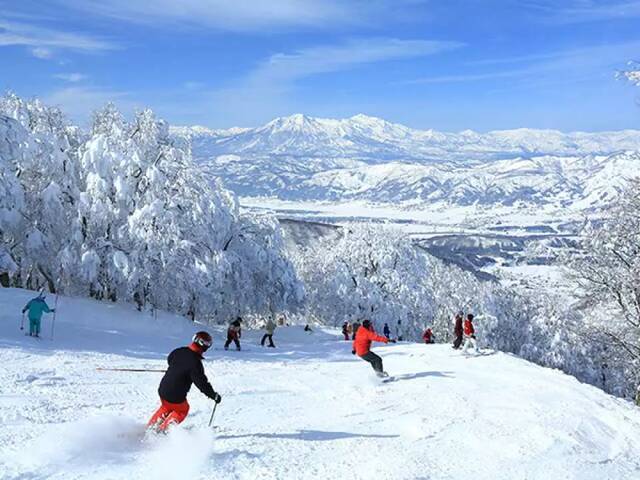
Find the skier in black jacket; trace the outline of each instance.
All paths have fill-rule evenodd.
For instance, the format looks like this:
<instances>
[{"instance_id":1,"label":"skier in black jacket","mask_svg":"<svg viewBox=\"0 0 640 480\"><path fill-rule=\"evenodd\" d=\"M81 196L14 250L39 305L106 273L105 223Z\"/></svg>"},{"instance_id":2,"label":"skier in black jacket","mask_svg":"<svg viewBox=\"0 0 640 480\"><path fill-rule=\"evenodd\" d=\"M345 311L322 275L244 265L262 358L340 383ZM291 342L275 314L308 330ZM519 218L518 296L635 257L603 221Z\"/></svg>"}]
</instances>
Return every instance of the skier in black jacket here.
<instances>
[{"instance_id":1,"label":"skier in black jacket","mask_svg":"<svg viewBox=\"0 0 640 480\"><path fill-rule=\"evenodd\" d=\"M202 331L195 334L190 345L186 347L181 347L174 350L168 356L168 368L160 383L158 391L161 401L161 405L148 422L148 428L154 429L159 432L165 432L171 424L179 424L185 419L189 411L189 405L187 401L187 394L194 382L199 390L218 404L221 400L221 396L214 391L206 376L202 362L203 354L212 345L212 337L206 332Z\"/></svg>"}]
</instances>

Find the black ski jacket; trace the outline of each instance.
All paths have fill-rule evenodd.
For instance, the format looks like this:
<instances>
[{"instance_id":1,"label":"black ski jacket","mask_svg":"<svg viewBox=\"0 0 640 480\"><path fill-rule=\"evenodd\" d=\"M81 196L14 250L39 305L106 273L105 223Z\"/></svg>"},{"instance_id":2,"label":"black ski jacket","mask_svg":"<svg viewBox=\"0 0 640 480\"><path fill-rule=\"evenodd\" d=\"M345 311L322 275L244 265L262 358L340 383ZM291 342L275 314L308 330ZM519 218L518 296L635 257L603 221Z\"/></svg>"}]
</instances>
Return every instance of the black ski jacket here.
<instances>
[{"instance_id":1,"label":"black ski jacket","mask_svg":"<svg viewBox=\"0 0 640 480\"><path fill-rule=\"evenodd\" d=\"M215 395L215 391L209 382L205 374L202 362L202 356L188 347L181 347L171 352L168 357L168 368L160 383L158 391L161 398L171 403L181 403L185 401L192 384L195 383L197 387L203 394L212 399Z\"/></svg>"}]
</instances>

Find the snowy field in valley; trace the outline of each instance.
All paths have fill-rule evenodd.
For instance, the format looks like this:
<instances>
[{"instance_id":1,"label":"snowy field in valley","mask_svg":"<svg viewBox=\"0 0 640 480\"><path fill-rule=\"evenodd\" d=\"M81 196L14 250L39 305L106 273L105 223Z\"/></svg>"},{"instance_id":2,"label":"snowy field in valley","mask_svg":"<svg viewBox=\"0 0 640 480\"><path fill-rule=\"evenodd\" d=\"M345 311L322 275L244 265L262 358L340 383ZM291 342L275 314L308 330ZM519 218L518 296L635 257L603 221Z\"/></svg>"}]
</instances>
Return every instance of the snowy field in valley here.
<instances>
[{"instance_id":1,"label":"snowy field in valley","mask_svg":"<svg viewBox=\"0 0 640 480\"><path fill-rule=\"evenodd\" d=\"M640 410L627 401L615 398L557 371L543 368L509 355L487 351L477 357L467 357L445 345L401 344L375 347L396 381L384 384L375 378L369 366L351 355L351 346L332 329L317 329L309 335L299 327L279 328L274 336L278 349L262 349L258 344L262 331L249 331L243 337L244 352L222 350L222 327L213 328L215 350L208 352L204 368L223 398L215 417L216 430L207 428L212 403L193 388L190 394L191 414L166 437L144 436L144 424L159 403L156 392L161 373L96 372L96 367L165 368L165 356L171 349L186 344L198 326L168 314L153 316L136 312L133 307L60 297L54 341L50 340L51 316L43 318L44 339L27 338L19 329L20 309L35 293L13 289L0 289L0 479L174 479L178 478L273 479L527 479L640 479Z\"/></svg>"},{"instance_id":2,"label":"snowy field in valley","mask_svg":"<svg viewBox=\"0 0 640 480\"><path fill-rule=\"evenodd\" d=\"M274 212L279 216L296 219L341 224L352 221L368 221L386 223L397 227L408 233L418 237L469 231L490 232L490 228L499 225L510 225L524 233L527 227L543 225L554 225L584 218L581 212L544 206L532 208L524 206L476 205L463 206L438 203L417 202L413 204L378 203L355 200L340 202L306 201L288 201L275 198L257 197L240 197L241 205L247 209L259 211L265 210Z\"/></svg>"}]
</instances>

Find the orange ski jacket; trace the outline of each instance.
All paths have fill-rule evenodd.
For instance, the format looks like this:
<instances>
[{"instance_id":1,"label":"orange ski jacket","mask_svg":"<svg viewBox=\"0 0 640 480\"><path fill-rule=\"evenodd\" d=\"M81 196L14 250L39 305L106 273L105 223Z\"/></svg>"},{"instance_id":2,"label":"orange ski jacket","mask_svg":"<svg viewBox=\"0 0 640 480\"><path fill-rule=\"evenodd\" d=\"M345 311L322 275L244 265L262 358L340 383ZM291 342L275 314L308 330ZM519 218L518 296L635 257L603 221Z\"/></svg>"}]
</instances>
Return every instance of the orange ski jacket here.
<instances>
[{"instance_id":1,"label":"orange ski jacket","mask_svg":"<svg viewBox=\"0 0 640 480\"><path fill-rule=\"evenodd\" d=\"M372 342L374 341L386 343L389 341L386 337L378 335L373 329L370 330L361 326L357 331L355 339L353 343L353 348L358 356L362 356L367 354L370 350Z\"/></svg>"}]
</instances>

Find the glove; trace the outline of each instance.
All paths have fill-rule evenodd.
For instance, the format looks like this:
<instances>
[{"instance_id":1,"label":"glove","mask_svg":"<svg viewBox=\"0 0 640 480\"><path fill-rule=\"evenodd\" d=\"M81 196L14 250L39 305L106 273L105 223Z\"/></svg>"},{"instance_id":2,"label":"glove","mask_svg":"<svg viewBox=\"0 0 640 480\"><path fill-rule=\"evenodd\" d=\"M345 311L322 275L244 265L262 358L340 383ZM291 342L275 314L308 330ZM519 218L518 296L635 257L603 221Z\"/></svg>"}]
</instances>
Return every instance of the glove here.
<instances>
[{"instance_id":1,"label":"glove","mask_svg":"<svg viewBox=\"0 0 640 480\"><path fill-rule=\"evenodd\" d=\"M219 404L221 402L221 398L220 394L216 393L213 394L212 400L217 404Z\"/></svg>"},{"instance_id":2,"label":"glove","mask_svg":"<svg viewBox=\"0 0 640 480\"><path fill-rule=\"evenodd\" d=\"M394 339L390 339L389 342L391 343L395 343L398 342Z\"/></svg>"},{"instance_id":3,"label":"glove","mask_svg":"<svg viewBox=\"0 0 640 480\"><path fill-rule=\"evenodd\" d=\"M356 350L352 350L351 354L352 352L352 355L354 355L356 354Z\"/></svg>"},{"instance_id":4,"label":"glove","mask_svg":"<svg viewBox=\"0 0 640 480\"><path fill-rule=\"evenodd\" d=\"M55 308L50 310L52 313L56 311Z\"/></svg>"}]
</instances>

